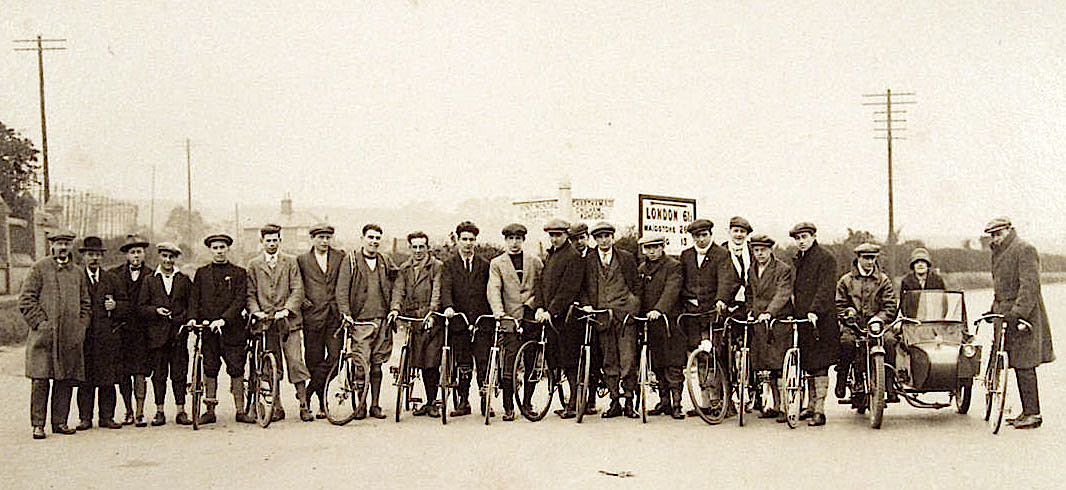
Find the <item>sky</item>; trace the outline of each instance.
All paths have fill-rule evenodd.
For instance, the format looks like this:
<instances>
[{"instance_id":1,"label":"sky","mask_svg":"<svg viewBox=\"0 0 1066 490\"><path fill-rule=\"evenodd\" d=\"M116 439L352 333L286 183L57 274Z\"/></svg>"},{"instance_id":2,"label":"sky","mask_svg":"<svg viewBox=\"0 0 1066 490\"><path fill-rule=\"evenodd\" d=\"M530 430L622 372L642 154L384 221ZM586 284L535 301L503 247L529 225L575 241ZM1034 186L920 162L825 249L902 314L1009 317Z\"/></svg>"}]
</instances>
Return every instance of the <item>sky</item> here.
<instances>
[{"instance_id":1,"label":"sky","mask_svg":"<svg viewBox=\"0 0 1066 490\"><path fill-rule=\"evenodd\" d=\"M502 197L519 200L554 196L559 180L570 179L575 197L616 198L616 221L635 223L637 193L697 198L699 214L722 224L737 213L780 240L797 221L814 221L831 236L856 227L883 236L887 227L886 151L863 93L914 92L901 140L893 144L897 225L906 237L977 236L989 217L1008 214L1023 233L1043 242L1066 242L1064 154L1066 91L1066 6L1057 2L796 2L643 2L317 1L312 8L292 2L69 2L8 0L0 27L4 40L63 36L69 50L46 53L45 69L52 181L138 200L148 199L152 164L157 167L157 198L183 202L185 193L185 137L191 140L194 202L209 215L226 216L236 203L271 206L289 192L299 206L401 207L415 201L449 209L472 197ZM0 49L0 121L39 143L37 76L34 54Z\"/></svg>"}]
</instances>

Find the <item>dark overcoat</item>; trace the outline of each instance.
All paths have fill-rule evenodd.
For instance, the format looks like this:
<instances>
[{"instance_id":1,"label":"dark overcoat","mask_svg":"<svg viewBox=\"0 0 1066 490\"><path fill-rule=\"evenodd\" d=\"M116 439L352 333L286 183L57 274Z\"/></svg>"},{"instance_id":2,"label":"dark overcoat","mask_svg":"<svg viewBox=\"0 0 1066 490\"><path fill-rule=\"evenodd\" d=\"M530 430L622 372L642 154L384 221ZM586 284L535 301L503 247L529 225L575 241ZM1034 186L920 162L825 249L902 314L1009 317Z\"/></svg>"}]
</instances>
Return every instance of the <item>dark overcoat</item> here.
<instances>
[{"instance_id":1,"label":"dark overcoat","mask_svg":"<svg viewBox=\"0 0 1066 490\"><path fill-rule=\"evenodd\" d=\"M584 323L574 321L566 322L566 315L572 303L579 301L585 277L585 258L568 242L561 247L549 249L535 289L534 305L538 308L542 308L552 315L553 326L559 333L548 340L554 344L553 352L556 365L566 368L576 366L580 353L580 348L584 341Z\"/></svg>"},{"instance_id":2,"label":"dark overcoat","mask_svg":"<svg viewBox=\"0 0 1066 490\"><path fill-rule=\"evenodd\" d=\"M806 253L799 252L792 263L795 271L794 292L794 314L798 317L806 317L808 313L815 313L818 318L816 329L800 328L801 366L808 371L818 371L836 363L838 357L840 334L835 307L835 294L837 278L837 265L832 255L816 242Z\"/></svg>"},{"instance_id":3,"label":"dark overcoat","mask_svg":"<svg viewBox=\"0 0 1066 490\"><path fill-rule=\"evenodd\" d=\"M90 322L91 306L84 269L79 264L69 261L61 266L51 257L47 257L34 264L23 282L18 304L20 312L29 326L25 354L25 373L28 378L84 381L84 339Z\"/></svg>"},{"instance_id":4,"label":"dark overcoat","mask_svg":"<svg viewBox=\"0 0 1066 490\"><path fill-rule=\"evenodd\" d=\"M694 247L683 250L680 257L682 268L683 279L680 297L684 305L689 304L691 299L695 299L698 303L698 307L695 311L705 312L713 309L715 303L719 300L729 304L736 290L732 264L727 252L718 245L712 244L702 264L698 263L697 253ZM687 310L694 311L690 307L684 306Z\"/></svg>"},{"instance_id":5,"label":"dark overcoat","mask_svg":"<svg viewBox=\"0 0 1066 490\"><path fill-rule=\"evenodd\" d=\"M1013 229L1001 245L992 248L992 271L994 283L994 299L991 312L1001 314L1013 313L1032 324L1032 329L1023 330L1009 329L1005 340L1010 366L1016 368L1032 368L1055 359L1047 312L1042 297L1039 273L1039 255L1032 245L1018 237Z\"/></svg>"},{"instance_id":6,"label":"dark overcoat","mask_svg":"<svg viewBox=\"0 0 1066 490\"><path fill-rule=\"evenodd\" d=\"M122 286L125 290L124 301L115 300L118 304L116 309L122 341L123 370L125 375L138 374L147 375L150 370L145 333L145 327L136 307L136 302L142 288L153 271L147 264L142 265L138 278L134 280L128 265L125 263L109 270L118 277Z\"/></svg>"},{"instance_id":7,"label":"dark overcoat","mask_svg":"<svg viewBox=\"0 0 1066 490\"><path fill-rule=\"evenodd\" d=\"M91 310L90 325L86 335L84 350L85 354L85 367L86 381L93 385L101 386L117 383L123 373L124 365L122 354L122 338L118 326L117 317L122 313L117 307L122 304L131 304L125 296L126 292L119 278L112 272L101 270L99 274L99 281L94 285L88 278L88 272L83 269L90 297ZM109 296L116 302L116 308L109 313L104 306L104 301Z\"/></svg>"},{"instance_id":8,"label":"dark overcoat","mask_svg":"<svg viewBox=\"0 0 1066 490\"><path fill-rule=\"evenodd\" d=\"M771 317L779 319L792 316L792 302L794 278L794 268L771 255L770 261L760 275L757 265L753 263L747 275L746 297L751 315L757 317L764 313L769 313ZM772 331L762 324L753 328L752 349L755 353L754 365L757 370L781 369L785 351L792 346L792 325L775 325Z\"/></svg>"},{"instance_id":9,"label":"dark overcoat","mask_svg":"<svg viewBox=\"0 0 1066 490\"><path fill-rule=\"evenodd\" d=\"M670 256L665 256L657 261L644 260L638 268L638 274L642 283L640 315L645 317L649 311L655 310L665 315L669 322L670 330L663 328L662 322L653 322L648 325L648 341L652 365L656 368L671 366L682 366L686 363L685 340L675 321L679 312L679 300L682 278L680 261Z\"/></svg>"}]
</instances>

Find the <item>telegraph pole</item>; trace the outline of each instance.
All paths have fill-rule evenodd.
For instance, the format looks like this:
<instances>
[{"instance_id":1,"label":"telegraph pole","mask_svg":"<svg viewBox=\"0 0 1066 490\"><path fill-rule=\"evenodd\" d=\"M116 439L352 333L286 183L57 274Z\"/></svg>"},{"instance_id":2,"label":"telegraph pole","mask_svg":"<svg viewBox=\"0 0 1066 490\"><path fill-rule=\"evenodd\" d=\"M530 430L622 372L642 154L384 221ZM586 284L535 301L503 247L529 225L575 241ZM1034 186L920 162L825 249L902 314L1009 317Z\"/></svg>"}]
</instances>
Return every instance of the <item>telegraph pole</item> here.
<instances>
[{"instance_id":1,"label":"telegraph pole","mask_svg":"<svg viewBox=\"0 0 1066 490\"><path fill-rule=\"evenodd\" d=\"M188 136L185 141L185 146L187 169L187 235L191 245L193 239L192 234L192 218L191 195L191 169L190 146L190 141Z\"/></svg>"},{"instance_id":2,"label":"telegraph pole","mask_svg":"<svg viewBox=\"0 0 1066 490\"><path fill-rule=\"evenodd\" d=\"M904 119L900 119L899 115L905 114L907 110L893 109L893 105L902 105L915 104L914 98L915 92L899 92L893 93L889 88L884 93L868 94L862 96L871 102L863 102L864 106L875 106L884 110L874 110L875 139L886 139L887 149L888 210L888 232L886 240L890 258L889 264L890 272L894 269L894 247L897 240L894 219L893 164L892 141L896 139L905 139L904 137L896 136L892 132L907 131L901 124L908 122Z\"/></svg>"},{"instance_id":3,"label":"telegraph pole","mask_svg":"<svg viewBox=\"0 0 1066 490\"><path fill-rule=\"evenodd\" d=\"M65 43L67 39L42 39L41 34L34 39L14 40L15 43L35 43L36 47L22 47L14 48L15 51L37 51L38 64L40 109L40 115L42 138L42 151L43 163L42 167L43 181L42 205L47 203L50 197L49 163L46 124L45 95L43 64L43 51L50 50L66 50L65 46L51 44L46 46L45 43Z\"/></svg>"},{"instance_id":4,"label":"telegraph pole","mask_svg":"<svg viewBox=\"0 0 1066 490\"><path fill-rule=\"evenodd\" d=\"M156 174L156 166L154 163L152 166L151 180L150 215L150 226L149 239L154 240L155 236L154 234L155 230L154 226L155 210L155 196Z\"/></svg>"}]
</instances>

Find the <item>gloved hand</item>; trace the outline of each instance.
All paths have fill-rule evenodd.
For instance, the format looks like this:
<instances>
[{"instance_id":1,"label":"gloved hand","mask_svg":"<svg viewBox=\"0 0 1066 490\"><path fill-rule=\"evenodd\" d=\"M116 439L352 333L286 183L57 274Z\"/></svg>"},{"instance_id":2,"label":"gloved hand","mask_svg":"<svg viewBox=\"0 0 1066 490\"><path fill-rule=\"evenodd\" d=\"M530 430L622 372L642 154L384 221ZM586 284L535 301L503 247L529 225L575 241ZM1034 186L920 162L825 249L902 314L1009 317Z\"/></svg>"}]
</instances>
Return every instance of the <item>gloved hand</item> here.
<instances>
[{"instance_id":1,"label":"gloved hand","mask_svg":"<svg viewBox=\"0 0 1066 490\"><path fill-rule=\"evenodd\" d=\"M1008 311L1004 316L1004 320L1006 327L1012 330L1022 330L1022 328L1019 321L1021 316L1013 311Z\"/></svg>"}]
</instances>

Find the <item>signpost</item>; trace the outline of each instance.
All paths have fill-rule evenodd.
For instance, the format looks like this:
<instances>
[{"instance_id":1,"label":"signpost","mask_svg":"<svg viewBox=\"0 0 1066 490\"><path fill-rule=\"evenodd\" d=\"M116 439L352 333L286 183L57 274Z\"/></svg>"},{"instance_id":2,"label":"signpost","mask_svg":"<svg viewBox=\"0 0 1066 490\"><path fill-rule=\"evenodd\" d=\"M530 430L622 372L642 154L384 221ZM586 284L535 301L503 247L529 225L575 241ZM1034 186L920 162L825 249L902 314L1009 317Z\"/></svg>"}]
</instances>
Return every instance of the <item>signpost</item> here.
<instances>
[{"instance_id":1,"label":"signpost","mask_svg":"<svg viewBox=\"0 0 1066 490\"><path fill-rule=\"evenodd\" d=\"M696 217L696 199L640 194L638 198L638 229L641 236L652 234L661 234L667 238L666 253L672 255L679 255L681 251L691 245L691 239L685 228Z\"/></svg>"}]
</instances>

